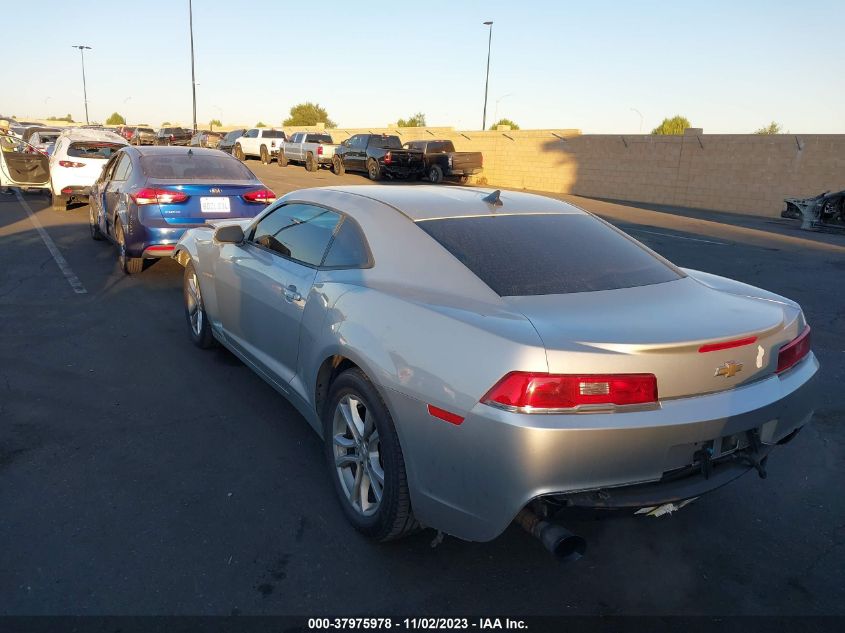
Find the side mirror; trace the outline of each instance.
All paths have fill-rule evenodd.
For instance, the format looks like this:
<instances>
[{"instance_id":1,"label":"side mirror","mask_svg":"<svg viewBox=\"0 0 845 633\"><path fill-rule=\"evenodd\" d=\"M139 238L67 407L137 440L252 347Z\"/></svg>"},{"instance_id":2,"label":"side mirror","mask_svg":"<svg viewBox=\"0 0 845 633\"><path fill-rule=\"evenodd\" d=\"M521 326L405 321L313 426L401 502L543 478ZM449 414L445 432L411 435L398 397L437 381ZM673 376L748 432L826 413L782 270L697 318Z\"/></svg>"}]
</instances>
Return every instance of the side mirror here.
<instances>
[{"instance_id":1,"label":"side mirror","mask_svg":"<svg viewBox=\"0 0 845 633\"><path fill-rule=\"evenodd\" d=\"M219 227L215 232L214 237L216 242L223 243L241 244L244 240L244 235L242 227L239 225L228 225Z\"/></svg>"}]
</instances>

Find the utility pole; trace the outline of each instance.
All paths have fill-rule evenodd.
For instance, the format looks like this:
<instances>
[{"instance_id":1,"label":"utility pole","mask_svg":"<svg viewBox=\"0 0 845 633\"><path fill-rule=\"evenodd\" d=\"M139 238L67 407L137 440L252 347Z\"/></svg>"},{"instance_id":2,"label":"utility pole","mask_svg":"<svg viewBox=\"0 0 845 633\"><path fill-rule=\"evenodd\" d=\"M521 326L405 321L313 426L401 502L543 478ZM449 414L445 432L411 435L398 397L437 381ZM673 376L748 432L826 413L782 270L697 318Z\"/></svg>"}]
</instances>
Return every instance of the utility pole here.
<instances>
[{"instance_id":1,"label":"utility pole","mask_svg":"<svg viewBox=\"0 0 845 633\"><path fill-rule=\"evenodd\" d=\"M482 24L489 26L488 47L487 66L485 86L484 108L483 113L483 119L482 130L486 130L486 112L488 96L489 79L490 59L492 35L492 29L493 21L486 21Z\"/></svg>"},{"instance_id":2,"label":"utility pole","mask_svg":"<svg viewBox=\"0 0 845 633\"><path fill-rule=\"evenodd\" d=\"M194 50L193 36L192 15L192 0L188 0L189 8L189 19L190 39L191 61L192 85L193 111L193 132L196 133L197 129L196 102L196 88L195 73Z\"/></svg>"},{"instance_id":3,"label":"utility pole","mask_svg":"<svg viewBox=\"0 0 845 633\"><path fill-rule=\"evenodd\" d=\"M89 124L87 91L84 62L84 50L91 50L91 47L86 45L73 45L72 47L80 50L82 63L82 75L83 81L84 99L85 113L86 125Z\"/></svg>"}]
</instances>

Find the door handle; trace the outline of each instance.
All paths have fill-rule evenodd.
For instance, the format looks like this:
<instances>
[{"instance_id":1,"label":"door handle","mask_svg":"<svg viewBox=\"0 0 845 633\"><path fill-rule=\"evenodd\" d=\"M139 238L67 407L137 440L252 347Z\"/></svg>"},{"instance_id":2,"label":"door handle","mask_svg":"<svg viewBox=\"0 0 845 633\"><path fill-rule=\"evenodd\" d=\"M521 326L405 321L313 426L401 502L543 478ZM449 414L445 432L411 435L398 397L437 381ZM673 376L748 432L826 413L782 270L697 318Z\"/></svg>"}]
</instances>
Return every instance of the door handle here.
<instances>
[{"instance_id":1,"label":"door handle","mask_svg":"<svg viewBox=\"0 0 845 633\"><path fill-rule=\"evenodd\" d=\"M299 301L303 298L294 285L290 285L283 289L283 293L286 300L293 302Z\"/></svg>"}]
</instances>

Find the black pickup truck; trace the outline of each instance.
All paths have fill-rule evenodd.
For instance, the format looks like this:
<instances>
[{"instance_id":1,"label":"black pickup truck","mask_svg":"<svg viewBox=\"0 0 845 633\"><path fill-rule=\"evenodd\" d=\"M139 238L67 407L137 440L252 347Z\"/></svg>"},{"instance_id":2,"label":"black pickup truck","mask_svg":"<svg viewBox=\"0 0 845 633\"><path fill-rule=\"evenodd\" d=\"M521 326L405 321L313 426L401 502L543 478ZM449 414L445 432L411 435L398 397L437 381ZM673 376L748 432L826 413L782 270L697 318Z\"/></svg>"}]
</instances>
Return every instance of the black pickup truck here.
<instances>
[{"instance_id":1,"label":"black pickup truck","mask_svg":"<svg viewBox=\"0 0 845 633\"><path fill-rule=\"evenodd\" d=\"M403 149L399 136L382 134L357 134L341 143L336 149L331 168L335 174L341 175L346 171L365 171L371 180L380 180L382 176L412 178L424 173L424 163L422 151Z\"/></svg>"},{"instance_id":2,"label":"black pickup truck","mask_svg":"<svg viewBox=\"0 0 845 633\"><path fill-rule=\"evenodd\" d=\"M445 178L455 178L464 185L470 176L480 172L483 167L483 155L479 152L456 152L451 140L418 140L408 142L403 146L408 149L422 151L424 155L425 174L432 183L439 183Z\"/></svg>"}]
</instances>

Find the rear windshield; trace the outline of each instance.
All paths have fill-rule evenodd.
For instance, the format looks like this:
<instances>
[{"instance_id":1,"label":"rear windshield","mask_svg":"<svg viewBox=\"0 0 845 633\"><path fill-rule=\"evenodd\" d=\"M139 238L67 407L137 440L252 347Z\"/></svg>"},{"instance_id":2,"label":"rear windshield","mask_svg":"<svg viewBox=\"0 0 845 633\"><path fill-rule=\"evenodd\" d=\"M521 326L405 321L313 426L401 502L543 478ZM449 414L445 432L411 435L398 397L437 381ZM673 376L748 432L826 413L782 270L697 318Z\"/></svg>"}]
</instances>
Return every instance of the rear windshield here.
<instances>
[{"instance_id":1,"label":"rear windshield","mask_svg":"<svg viewBox=\"0 0 845 633\"><path fill-rule=\"evenodd\" d=\"M58 133L39 133L40 142L44 143L48 143L55 142L60 134Z\"/></svg>"},{"instance_id":2,"label":"rear windshield","mask_svg":"<svg viewBox=\"0 0 845 633\"><path fill-rule=\"evenodd\" d=\"M138 132L149 133L154 133L154 129L147 127L141 127L136 129Z\"/></svg>"},{"instance_id":3,"label":"rear windshield","mask_svg":"<svg viewBox=\"0 0 845 633\"><path fill-rule=\"evenodd\" d=\"M454 147L451 141L438 141L436 142L430 142L427 147L427 153L446 153L455 152Z\"/></svg>"},{"instance_id":4,"label":"rear windshield","mask_svg":"<svg viewBox=\"0 0 845 633\"><path fill-rule=\"evenodd\" d=\"M515 296L561 294L607 290L655 284L679 279L681 274L626 237L587 214L546 215L531 215L489 216L421 221L417 224L443 246L500 296Z\"/></svg>"},{"instance_id":5,"label":"rear windshield","mask_svg":"<svg viewBox=\"0 0 845 633\"><path fill-rule=\"evenodd\" d=\"M374 136L370 138L369 147L374 147L388 149L401 149L402 147L401 142L398 136Z\"/></svg>"},{"instance_id":6,"label":"rear windshield","mask_svg":"<svg viewBox=\"0 0 845 633\"><path fill-rule=\"evenodd\" d=\"M74 142L68 147L67 154L70 157L75 157L97 159L108 159L125 145L116 143L102 142Z\"/></svg>"},{"instance_id":7,"label":"rear windshield","mask_svg":"<svg viewBox=\"0 0 845 633\"><path fill-rule=\"evenodd\" d=\"M220 153L221 156L181 154L147 155L142 157L140 162L144 172L147 176L154 179L177 180L209 180L250 182L254 180L253 174L237 160Z\"/></svg>"},{"instance_id":8,"label":"rear windshield","mask_svg":"<svg viewBox=\"0 0 845 633\"><path fill-rule=\"evenodd\" d=\"M333 142L332 137L328 135L308 134L305 139L305 142L314 143L319 143L332 144Z\"/></svg>"},{"instance_id":9,"label":"rear windshield","mask_svg":"<svg viewBox=\"0 0 845 633\"><path fill-rule=\"evenodd\" d=\"M265 130L262 135L263 138L284 138L285 136L283 131L273 130Z\"/></svg>"}]
</instances>

